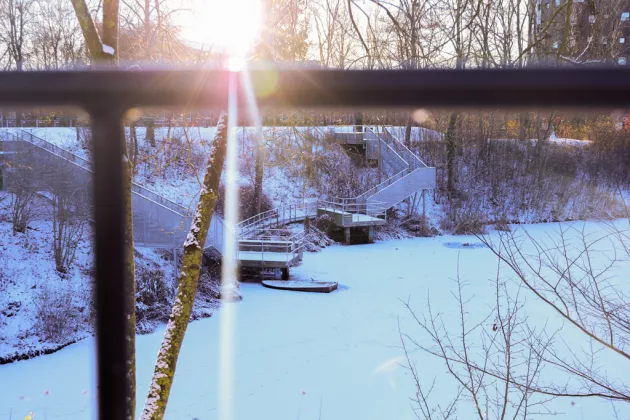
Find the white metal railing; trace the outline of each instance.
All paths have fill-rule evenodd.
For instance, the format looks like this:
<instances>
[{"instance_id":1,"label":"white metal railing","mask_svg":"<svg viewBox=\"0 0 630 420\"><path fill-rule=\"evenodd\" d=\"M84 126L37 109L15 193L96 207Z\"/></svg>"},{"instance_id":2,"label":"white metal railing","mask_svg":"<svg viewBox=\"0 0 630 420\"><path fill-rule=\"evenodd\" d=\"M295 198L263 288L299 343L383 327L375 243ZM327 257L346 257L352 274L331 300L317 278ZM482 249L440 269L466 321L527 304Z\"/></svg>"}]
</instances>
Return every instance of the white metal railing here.
<instances>
[{"instance_id":1,"label":"white metal railing","mask_svg":"<svg viewBox=\"0 0 630 420\"><path fill-rule=\"evenodd\" d=\"M25 130L5 130L1 133L6 137L16 141L23 141L44 150L49 153L74 164L89 172L93 172L92 165L90 161L55 145ZM164 197L157 194L134 182L132 185L132 192L154 204L162 207L166 209L183 220L190 218L191 212L186 208ZM210 229L206 243L206 247L213 246L221 252L225 243L224 239L227 234L234 234L227 231L229 230L222 219L215 215L212 220ZM170 229L164 231L167 233L173 233Z\"/></svg>"},{"instance_id":2,"label":"white metal railing","mask_svg":"<svg viewBox=\"0 0 630 420\"><path fill-rule=\"evenodd\" d=\"M279 226L302 220L306 217L313 217L317 215L317 201L310 200L283 206L277 209L274 209L259 213L241 222L236 225L236 233L237 237L242 238L249 237L258 230L275 226Z\"/></svg>"},{"instance_id":3,"label":"white metal railing","mask_svg":"<svg viewBox=\"0 0 630 420\"><path fill-rule=\"evenodd\" d=\"M361 194L358 198L363 198L367 199L367 197L371 196L391 185L397 181L403 178L411 172L408 167L388 178L380 183Z\"/></svg>"},{"instance_id":4,"label":"white metal railing","mask_svg":"<svg viewBox=\"0 0 630 420\"><path fill-rule=\"evenodd\" d=\"M384 214L387 209L383 202L376 201L368 202L360 197L354 198L334 198L331 200L320 200L318 203L318 208L327 209L344 213L359 214L364 214L374 216L378 216Z\"/></svg>"},{"instance_id":5,"label":"white metal railing","mask_svg":"<svg viewBox=\"0 0 630 420\"><path fill-rule=\"evenodd\" d=\"M392 129L388 126L384 126L382 132L386 140L391 139L394 148L402 153L401 154L407 157L407 160L410 166L414 169L421 167L425 168L428 167L419 157L417 154L412 151L392 133Z\"/></svg>"},{"instance_id":6,"label":"white metal railing","mask_svg":"<svg viewBox=\"0 0 630 420\"><path fill-rule=\"evenodd\" d=\"M259 233L254 235L251 239L239 239L238 243L239 247L239 252L256 252L261 254L260 258L261 265L264 265L266 255L272 254L274 263L279 262L278 258L278 254L284 254L284 263L289 267L296 259L301 260L303 257L303 251L307 242L305 238L306 233L303 231L288 237L281 235L286 231L280 231L276 229L261 229ZM278 232L277 236L274 232Z\"/></svg>"},{"instance_id":7,"label":"white metal railing","mask_svg":"<svg viewBox=\"0 0 630 420\"><path fill-rule=\"evenodd\" d=\"M90 161L59 147L25 130L19 130L14 135L19 139L34 145L75 164L91 172L92 172L92 165ZM187 216L190 212L184 207L164 197L157 194L134 182L131 187L133 191L183 216Z\"/></svg>"}]
</instances>

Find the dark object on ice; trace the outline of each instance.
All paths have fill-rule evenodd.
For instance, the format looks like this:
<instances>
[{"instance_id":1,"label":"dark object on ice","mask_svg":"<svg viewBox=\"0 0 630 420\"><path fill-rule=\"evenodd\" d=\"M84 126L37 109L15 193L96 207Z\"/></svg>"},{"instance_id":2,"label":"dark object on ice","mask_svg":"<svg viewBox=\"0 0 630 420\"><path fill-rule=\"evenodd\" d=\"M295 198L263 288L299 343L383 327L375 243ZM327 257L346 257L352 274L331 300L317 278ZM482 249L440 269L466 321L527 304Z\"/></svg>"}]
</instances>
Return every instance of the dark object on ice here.
<instances>
[{"instance_id":1,"label":"dark object on ice","mask_svg":"<svg viewBox=\"0 0 630 420\"><path fill-rule=\"evenodd\" d=\"M452 242L448 242L443 245L448 248L461 249L470 249L483 248L487 246L482 243L470 243Z\"/></svg>"},{"instance_id":2,"label":"dark object on ice","mask_svg":"<svg viewBox=\"0 0 630 420\"><path fill-rule=\"evenodd\" d=\"M310 292L329 293L337 289L339 283L335 282L315 281L305 281L291 280L287 281L277 280L264 280L262 282L263 286L274 289L295 291Z\"/></svg>"}]
</instances>

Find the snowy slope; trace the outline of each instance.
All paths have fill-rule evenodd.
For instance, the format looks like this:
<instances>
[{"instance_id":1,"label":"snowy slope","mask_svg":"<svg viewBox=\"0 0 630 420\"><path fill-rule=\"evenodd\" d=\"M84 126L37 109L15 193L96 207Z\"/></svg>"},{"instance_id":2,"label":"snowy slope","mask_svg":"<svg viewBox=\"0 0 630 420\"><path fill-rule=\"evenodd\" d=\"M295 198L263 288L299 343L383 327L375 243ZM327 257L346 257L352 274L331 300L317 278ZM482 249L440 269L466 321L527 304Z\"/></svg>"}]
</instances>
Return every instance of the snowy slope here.
<instances>
[{"instance_id":1,"label":"snowy slope","mask_svg":"<svg viewBox=\"0 0 630 420\"><path fill-rule=\"evenodd\" d=\"M77 248L75 261L66 274L56 272L52 249L52 228L50 220L50 208L46 200L40 198L35 201L37 208L37 219L29 223L28 232L13 234L9 216L8 197L0 205L0 361L33 357L43 352L49 352L91 335L93 318L91 294L94 270L92 245L89 239L90 231L86 228ZM172 261L165 260L158 250L138 247L136 251L136 263L157 268L172 287L173 270ZM41 319L44 315L58 318L60 335L56 335L42 329Z\"/></svg>"},{"instance_id":2,"label":"snowy slope","mask_svg":"<svg viewBox=\"0 0 630 420\"><path fill-rule=\"evenodd\" d=\"M339 281L343 287L331 294L309 294L266 289L257 284L242 284L243 302L230 304L236 313L234 391L231 398L235 419L414 419L409 402L415 391L411 378L403 367L405 358L400 345L399 330L419 338L421 333L400 301L408 300L419 313L426 313L426 300L429 295L435 311L441 311L447 326L457 330L458 312L452 295L458 260L461 274L467 283L465 294L474 298L468 315L471 325L495 307L492 280L496 270L496 259L488 249L476 247L456 247L458 243L477 242L474 237L446 237L384 241L376 244L350 247L334 246L316 254L305 254L304 265L295 270L294 277ZM30 409L47 419L90 419L94 412L94 340L88 339L51 355L0 367L0 418L24 416ZM190 324L182 349L167 412L166 419L217 418L219 326L225 311L221 308L217 316ZM138 412L142 407L164 328L153 334L137 337ZM449 380L443 363L418 350L410 354L420 370L421 378L427 386L437 377L432 403L443 403L455 390L453 382ZM613 418L611 403L597 399L566 399L555 400L550 407L559 412L558 419ZM525 312L534 323L548 322L551 328L560 325L559 319L529 296ZM599 361L612 377L630 377L627 366L612 358ZM546 224L526 227L534 237L544 240L559 224ZM465 401L456 418L471 419L476 416L471 405ZM570 344L579 338L571 328L564 328L561 337ZM630 418L630 407L619 404L619 418ZM630 271L630 261L623 261L616 275ZM601 233L601 226L588 222L586 229Z\"/></svg>"}]
</instances>

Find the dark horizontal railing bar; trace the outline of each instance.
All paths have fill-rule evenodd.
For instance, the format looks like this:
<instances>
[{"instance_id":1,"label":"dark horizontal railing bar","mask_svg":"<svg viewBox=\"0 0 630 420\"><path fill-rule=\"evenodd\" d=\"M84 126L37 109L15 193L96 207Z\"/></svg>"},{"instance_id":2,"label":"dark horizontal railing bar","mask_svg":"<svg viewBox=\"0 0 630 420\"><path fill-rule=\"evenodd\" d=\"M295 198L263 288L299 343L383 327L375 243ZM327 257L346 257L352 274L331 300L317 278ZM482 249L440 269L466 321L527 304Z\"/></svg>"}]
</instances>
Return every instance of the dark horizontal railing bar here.
<instances>
[{"instance_id":1,"label":"dark horizontal railing bar","mask_svg":"<svg viewBox=\"0 0 630 420\"><path fill-rule=\"evenodd\" d=\"M126 271L124 247L125 209L126 197L123 192L124 110L138 106L227 107L229 73L225 71L184 70L122 71L102 70L59 72L0 72L0 105L67 105L84 107L91 114L93 131L96 269L96 283L98 378L98 418L102 420L124 420L128 379L126 373L127 348L126 335ZM288 70L273 72L255 71L251 74L259 106L296 107L502 107L511 106L621 108L630 107L630 70L612 69L585 69L577 70L557 69L494 70L372 71ZM239 103L246 104L241 86Z\"/></svg>"},{"instance_id":2,"label":"dark horizontal railing bar","mask_svg":"<svg viewBox=\"0 0 630 420\"><path fill-rule=\"evenodd\" d=\"M597 107L614 108L630 106L630 69L609 68L573 69L555 69L492 70L347 71L318 69L312 70L251 71L256 92L268 92L257 96L259 106L296 107L515 107L551 106L556 107ZM227 102L228 71L184 70L147 70L137 71L94 70L63 72L0 72L0 105L77 105L89 109L106 103L121 108L144 106L224 107ZM241 106L245 106L243 91L239 91Z\"/></svg>"}]
</instances>

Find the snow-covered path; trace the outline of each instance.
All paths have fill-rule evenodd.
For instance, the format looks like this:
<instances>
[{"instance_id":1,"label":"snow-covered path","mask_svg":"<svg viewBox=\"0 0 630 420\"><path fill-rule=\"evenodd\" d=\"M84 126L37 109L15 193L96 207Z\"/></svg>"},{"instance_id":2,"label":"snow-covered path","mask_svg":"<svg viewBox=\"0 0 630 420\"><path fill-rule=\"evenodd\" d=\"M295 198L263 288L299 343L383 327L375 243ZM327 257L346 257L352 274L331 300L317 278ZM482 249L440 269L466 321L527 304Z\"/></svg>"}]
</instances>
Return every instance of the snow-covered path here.
<instances>
[{"instance_id":1,"label":"snow-covered path","mask_svg":"<svg viewBox=\"0 0 630 420\"><path fill-rule=\"evenodd\" d=\"M496 270L496 258L485 248L456 249L452 243L478 242L475 238L459 236L386 241L362 246L334 246L319 253L305 255L304 264L292 273L294 277L338 281L343 287L331 294L313 294L267 289L258 284L241 284L244 301L234 303L236 315L234 391L233 400L235 419L414 419L409 402L415 391L411 378L400 364L405 364L398 327L407 332L418 333L401 301L410 299L413 307L424 312L429 291L433 305L443 311L447 320L458 313L452 295L458 260L461 274L468 284L470 294L475 294L473 319L491 311L494 299L492 283ZM86 340L51 355L0 367L0 419L22 419L31 409L47 420L93 418L93 340ZM219 324L223 309L213 317L190 324L180 356L166 418L171 419L217 419ZM153 334L138 337L138 412L142 407L164 328ZM552 407L565 414L559 418L575 419L612 418L611 403L600 400L557 400ZM413 352L412 356L428 386L435 376L445 377L444 363L419 352ZM543 237L557 224L530 226L533 235ZM457 416L462 419L473 418L474 411L465 412L465 403ZM629 418L630 410L621 406L621 418ZM532 316L544 313L527 306ZM443 402L445 397L438 394L436 402Z\"/></svg>"}]
</instances>

